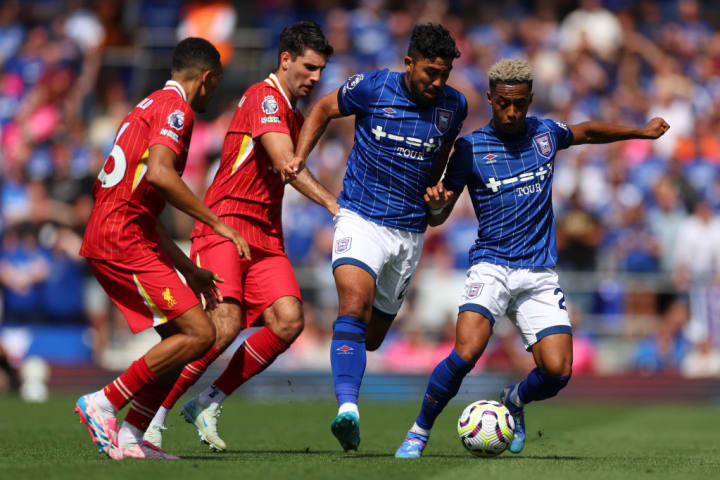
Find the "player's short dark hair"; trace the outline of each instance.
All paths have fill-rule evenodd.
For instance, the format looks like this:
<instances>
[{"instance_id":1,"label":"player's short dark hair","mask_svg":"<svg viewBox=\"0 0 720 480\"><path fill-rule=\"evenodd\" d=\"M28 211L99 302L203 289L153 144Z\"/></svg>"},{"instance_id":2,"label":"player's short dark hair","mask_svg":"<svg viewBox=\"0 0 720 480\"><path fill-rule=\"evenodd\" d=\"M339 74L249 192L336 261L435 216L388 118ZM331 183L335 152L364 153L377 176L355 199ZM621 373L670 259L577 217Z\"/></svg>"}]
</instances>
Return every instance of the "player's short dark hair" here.
<instances>
[{"instance_id":1,"label":"player's short dark hair","mask_svg":"<svg viewBox=\"0 0 720 480\"><path fill-rule=\"evenodd\" d=\"M333 47L329 44L319 24L312 21L302 21L286 27L285 26L280 35L278 50L278 62L279 64L281 54L286 51L289 52L293 60L302 55L308 47L322 55L327 59L332 55L334 51Z\"/></svg>"},{"instance_id":2,"label":"player's short dark hair","mask_svg":"<svg viewBox=\"0 0 720 480\"><path fill-rule=\"evenodd\" d=\"M413 28L407 55L413 59L424 58L432 60L436 58L451 59L460 58L460 53L453 38L450 34L442 25L438 24L429 23L417 25Z\"/></svg>"},{"instance_id":3,"label":"player's short dark hair","mask_svg":"<svg viewBox=\"0 0 720 480\"><path fill-rule=\"evenodd\" d=\"M189 69L210 70L217 71L221 70L220 54L213 44L203 38L195 37L188 37L178 43L173 52L172 59L172 72L178 72Z\"/></svg>"}]
</instances>

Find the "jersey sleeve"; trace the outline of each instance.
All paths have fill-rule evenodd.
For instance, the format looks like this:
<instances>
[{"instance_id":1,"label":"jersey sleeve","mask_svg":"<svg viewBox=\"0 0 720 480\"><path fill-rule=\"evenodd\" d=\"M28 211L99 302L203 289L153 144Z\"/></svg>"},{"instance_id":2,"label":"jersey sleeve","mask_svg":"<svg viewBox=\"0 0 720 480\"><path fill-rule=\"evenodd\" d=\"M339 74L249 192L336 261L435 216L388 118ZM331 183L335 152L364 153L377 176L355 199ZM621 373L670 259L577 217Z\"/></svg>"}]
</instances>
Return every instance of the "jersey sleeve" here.
<instances>
[{"instance_id":1,"label":"jersey sleeve","mask_svg":"<svg viewBox=\"0 0 720 480\"><path fill-rule=\"evenodd\" d=\"M558 150L565 149L571 146L574 139L574 137L571 131L568 126L564 123L551 120L547 120L543 123L548 127L552 134L556 139L557 146Z\"/></svg>"},{"instance_id":2,"label":"jersey sleeve","mask_svg":"<svg viewBox=\"0 0 720 480\"><path fill-rule=\"evenodd\" d=\"M176 155L180 155L185 149L189 148L189 142L193 126L194 118L193 111L187 103L183 101L167 102L157 105L150 120L150 139L148 144L148 148L153 145L160 144L164 145L170 148Z\"/></svg>"},{"instance_id":3,"label":"jersey sleeve","mask_svg":"<svg viewBox=\"0 0 720 480\"><path fill-rule=\"evenodd\" d=\"M448 166L443 181L445 188L453 191L457 195L461 193L472 173L473 160L472 143L466 137L462 137L455 142L453 152L448 163Z\"/></svg>"},{"instance_id":4,"label":"jersey sleeve","mask_svg":"<svg viewBox=\"0 0 720 480\"><path fill-rule=\"evenodd\" d=\"M246 110L243 114L247 116L247 120L252 138L257 138L268 132L274 132L290 134L289 119L292 111L284 97L277 89L269 87L259 89L255 92L251 101L246 102L243 106Z\"/></svg>"},{"instance_id":5,"label":"jersey sleeve","mask_svg":"<svg viewBox=\"0 0 720 480\"><path fill-rule=\"evenodd\" d=\"M344 116L359 114L369 111L371 96L374 91L373 86L375 77L377 76L377 71L360 73L350 76L343 86L338 91L338 103L340 111Z\"/></svg>"},{"instance_id":6,"label":"jersey sleeve","mask_svg":"<svg viewBox=\"0 0 720 480\"><path fill-rule=\"evenodd\" d=\"M457 115L452 127L448 133L447 141L453 142L457 137L461 131L468 112L467 102L465 97L462 93L458 92L459 98L459 105L457 111Z\"/></svg>"}]
</instances>

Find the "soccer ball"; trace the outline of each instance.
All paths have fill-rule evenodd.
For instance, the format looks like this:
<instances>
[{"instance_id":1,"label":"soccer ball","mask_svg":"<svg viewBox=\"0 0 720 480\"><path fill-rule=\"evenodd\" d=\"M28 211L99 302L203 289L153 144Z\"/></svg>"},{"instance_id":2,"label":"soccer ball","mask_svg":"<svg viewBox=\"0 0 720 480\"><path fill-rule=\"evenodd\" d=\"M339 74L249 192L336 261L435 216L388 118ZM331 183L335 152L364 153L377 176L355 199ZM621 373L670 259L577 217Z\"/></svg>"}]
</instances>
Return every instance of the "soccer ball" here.
<instances>
[{"instance_id":1,"label":"soccer ball","mask_svg":"<svg viewBox=\"0 0 720 480\"><path fill-rule=\"evenodd\" d=\"M507 408L499 402L486 400L481 400L472 403L464 409L458 420L458 433L463 446L473 454L477 456L494 456L503 452L513 440L515 427L514 419Z\"/></svg>"}]
</instances>

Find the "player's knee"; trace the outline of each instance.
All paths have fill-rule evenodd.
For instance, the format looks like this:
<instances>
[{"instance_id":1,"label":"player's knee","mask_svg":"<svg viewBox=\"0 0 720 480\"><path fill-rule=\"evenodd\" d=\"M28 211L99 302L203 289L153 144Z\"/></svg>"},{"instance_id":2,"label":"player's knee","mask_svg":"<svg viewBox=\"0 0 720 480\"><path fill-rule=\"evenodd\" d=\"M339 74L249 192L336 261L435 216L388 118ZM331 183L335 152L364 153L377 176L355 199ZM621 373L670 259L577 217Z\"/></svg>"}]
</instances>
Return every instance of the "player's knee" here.
<instances>
[{"instance_id":1,"label":"player's knee","mask_svg":"<svg viewBox=\"0 0 720 480\"><path fill-rule=\"evenodd\" d=\"M542 368L547 374L558 377L563 377L571 375L572 367L572 360L570 355L558 355L544 359Z\"/></svg>"},{"instance_id":2,"label":"player's knee","mask_svg":"<svg viewBox=\"0 0 720 480\"><path fill-rule=\"evenodd\" d=\"M241 322L233 319L225 319L228 321L215 321L215 328L216 332L215 343L216 348L222 352L230 346L240 332Z\"/></svg>"},{"instance_id":3,"label":"player's knee","mask_svg":"<svg viewBox=\"0 0 720 480\"><path fill-rule=\"evenodd\" d=\"M198 325L191 336L192 348L197 356L200 356L207 352L215 343L216 339L216 329L212 322L208 321Z\"/></svg>"},{"instance_id":4,"label":"player's knee","mask_svg":"<svg viewBox=\"0 0 720 480\"><path fill-rule=\"evenodd\" d=\"M276 330L276 334L284 340L289 343L293 342L302 332L304 328L304 315L301 304L299 302L296 304L290 305L285 308L277 315Z\"/></svg>"},{"instance_id":5,"label":"player's knee","mask_svg":"<svg viewBox=\"0 0 720 480\"><path fill-rule=\"evenodd\" d=\"M340 300L340 315L349 316L363 319L370 318L372 307L371 299L360 292L352 292L344 295Z\"/></svg>"}]
</instances>

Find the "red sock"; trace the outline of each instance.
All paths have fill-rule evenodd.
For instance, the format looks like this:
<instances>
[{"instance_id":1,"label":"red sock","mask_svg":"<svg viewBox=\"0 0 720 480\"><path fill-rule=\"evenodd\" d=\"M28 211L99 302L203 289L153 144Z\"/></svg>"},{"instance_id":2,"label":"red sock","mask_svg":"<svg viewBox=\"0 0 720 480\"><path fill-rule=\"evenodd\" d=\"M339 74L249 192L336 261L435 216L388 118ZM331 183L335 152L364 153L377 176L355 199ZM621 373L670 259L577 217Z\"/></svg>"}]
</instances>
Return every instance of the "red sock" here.
<instances>
[{"instance_id":1,"label":"red sock","mask_svg":"<svg viewBox=\"0 0 720 480\"><path fill-rule=\"evenodd\" d=\"M145 387L157 381L158 377L149 367L143 356L132 364L122 375L103 388L106 396L116 409L120 410L139 392Z\"/></svg>"},{"instance_id":2,"label":"red sock","mask_svg":"<svg viewBox=\"0 0 720 480\"><path fill-rule=\"evenodd\" d=\"M161 403L173 386L173 383L157 382L147 386L137 393L133 399L128 412L124 420L144 432L150 423Z\"/></svg>"},{"instance_id":3,"label":"red sock","mask_svg":"<svg viewBox=\"0 0 720 480\"><path fill-rule=\"evenodd\" d=\"M221 353L214 345L203 357L185 366L183 370L169 393L161 405L167 409L171 409L183 394L202 376L209 366Z\"/></svg>"},{"instance_id":4,"label":"red sock","mask_svg":"<svg viewBox=\"0 0 720 480\"><path fill-rule=\"evenodd\" d=\"M266 368L282 353L291 345L281 339L266 326L249 337L235 353L226 369L214 383L224 394L229 395L246 381Z\"/></svg>"}]
</instances>

